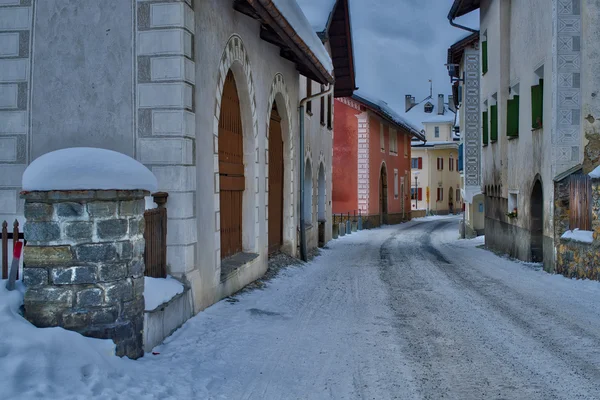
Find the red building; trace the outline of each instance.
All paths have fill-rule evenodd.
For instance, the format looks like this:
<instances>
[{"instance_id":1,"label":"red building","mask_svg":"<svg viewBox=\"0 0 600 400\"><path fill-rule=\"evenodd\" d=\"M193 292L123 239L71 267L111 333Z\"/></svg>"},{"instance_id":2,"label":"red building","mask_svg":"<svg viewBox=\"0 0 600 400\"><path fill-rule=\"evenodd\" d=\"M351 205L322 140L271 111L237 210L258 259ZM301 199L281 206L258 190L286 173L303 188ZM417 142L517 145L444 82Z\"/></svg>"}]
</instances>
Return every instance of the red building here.
<instances>
[{"instance_id":1,"label":"red building","mask_svg":"<svg viewBox=\"0 0 600 400\"><path fill-rule=\"evenodd\" d=\"M351 97L335 99L334 119L332 208L334 214L361 213L363 217L363 226L367 228L387 223L391 224L410 219L411 208L410 204L411 138L414 136L424 141L424 135L389 108L385 102L369 99L356 94Z\"/></svg>"}]
</instances>

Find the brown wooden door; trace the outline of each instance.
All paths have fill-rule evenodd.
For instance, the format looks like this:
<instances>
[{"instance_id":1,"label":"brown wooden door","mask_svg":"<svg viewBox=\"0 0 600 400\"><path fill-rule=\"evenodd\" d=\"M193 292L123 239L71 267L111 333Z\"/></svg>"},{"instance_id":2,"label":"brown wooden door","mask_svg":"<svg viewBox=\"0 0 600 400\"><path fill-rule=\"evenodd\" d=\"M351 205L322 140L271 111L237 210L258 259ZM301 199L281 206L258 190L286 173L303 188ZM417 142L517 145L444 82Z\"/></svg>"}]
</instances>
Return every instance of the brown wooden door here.
<instances>
[{"instance_id":1,"label":"brown wooden door","mask_svg":"<svg viewBox=\"0 0 600 400\"><path fill-rule=\"evenodd\" d=\"M268 217L269 225L268 240L270 254L278 251L281 247L283 239L283 194L284 176L283 153L283 145L281 127L281 119L277 111L276 107L272 109L269 131L269 190Z\"/></svg>"},{"instance_id":2,"label":"brown wooden door","mask_svg":"<svg viewBox=\"0 0 600 400\"><path fill-rule=\"evenodd\" d=\"M229 70L223 90L219 123L219 164L220 186L220 224L221 246L221 259L242 252L242 202L245 186L243 152L243 134L239 99L233 74Z\"/></svg>"}]
</instances>

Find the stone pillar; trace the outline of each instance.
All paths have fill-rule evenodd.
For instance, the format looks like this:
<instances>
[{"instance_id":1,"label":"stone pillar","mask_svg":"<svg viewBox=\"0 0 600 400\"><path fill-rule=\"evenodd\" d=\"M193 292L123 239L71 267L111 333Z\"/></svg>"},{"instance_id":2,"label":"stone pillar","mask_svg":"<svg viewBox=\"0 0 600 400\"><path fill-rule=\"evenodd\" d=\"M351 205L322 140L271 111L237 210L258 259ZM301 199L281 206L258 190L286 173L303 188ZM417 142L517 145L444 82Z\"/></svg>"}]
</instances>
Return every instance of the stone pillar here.
<instances>
[{"instance_id":1,"label":"stone pillar","mask_svg":"<svg viewBox=\"0 0 600 400\"><path fill-rule=\"evenodd\" d=\"M27 288L24 299L25 318L38 327L48 327L59 326L93 338L111 339L116 343L116 355L135 359L143 355L144 274L144 197L150 193L142 190L91 190L87 191L43 191L23 192L22 196L25 200L24 215L26 219L24 233L27 243L24 253L24 283Z\"/></svg>"}]
</instances>

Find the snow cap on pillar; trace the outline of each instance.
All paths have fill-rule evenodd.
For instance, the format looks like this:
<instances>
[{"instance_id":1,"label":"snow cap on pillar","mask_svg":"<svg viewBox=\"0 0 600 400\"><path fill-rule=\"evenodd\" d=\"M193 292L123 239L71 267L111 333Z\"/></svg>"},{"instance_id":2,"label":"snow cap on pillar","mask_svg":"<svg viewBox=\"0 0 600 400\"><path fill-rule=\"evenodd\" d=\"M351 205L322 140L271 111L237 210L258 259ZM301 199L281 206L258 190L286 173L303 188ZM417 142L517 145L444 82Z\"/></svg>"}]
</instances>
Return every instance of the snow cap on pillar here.
<instances>
[{"instance_id":1,"label":"snow cap on pillar","mask_svg":"<svg viewBox=\"0 0 600 400\"><path fill-rule=\"evenodd\" d=\"M34 160L26 169L22 178L22 190L27 191L62 191L85 190L145 190L151 193L156 192L158 187L157 179L151 171L141 163L126 155L111 150L96 148L79 147L62 149L45 154Z\"/></svg>"}]
</instances>

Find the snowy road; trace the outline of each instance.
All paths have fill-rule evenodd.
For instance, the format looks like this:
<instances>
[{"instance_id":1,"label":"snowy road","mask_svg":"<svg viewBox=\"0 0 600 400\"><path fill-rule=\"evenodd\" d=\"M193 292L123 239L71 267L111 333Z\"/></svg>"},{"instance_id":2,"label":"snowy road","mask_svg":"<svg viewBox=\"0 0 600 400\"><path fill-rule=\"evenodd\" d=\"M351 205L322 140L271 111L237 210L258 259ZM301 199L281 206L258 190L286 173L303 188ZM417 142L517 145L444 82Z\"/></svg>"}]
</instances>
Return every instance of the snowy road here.
<instances>
[{"instance_id":1,"label":"snowy road","mask_svg":"<svg viewBox=\"0 0 600 400\"><path fill-rule=\"evenodd\" d=\"M119 360L108 373L99 366L85 370L80 382L74 377L70 386L48 389L56 398L68 395L108 398L239 399L600 399L600 283L570 280L503 259L477 247L482 241L457 241L457 218L420 221L353 234L335 241L311 264L287 269L264 289L241 294L236 302L223 301L196 316L158 348L159 356L147 355L139 361ZM34 384L25 380L23 387Z\"/></svg>"}]
</instances>

